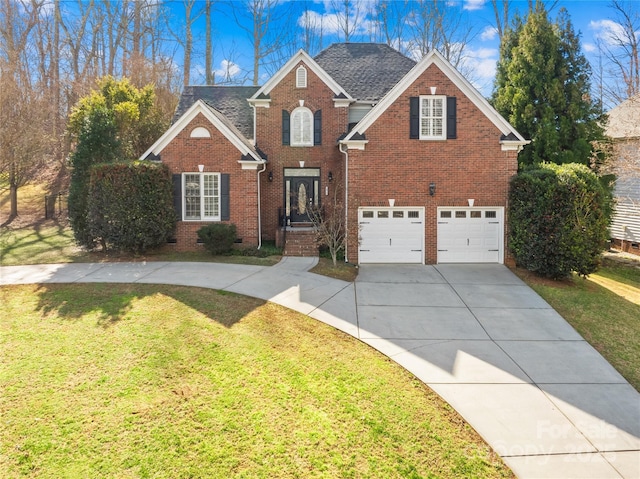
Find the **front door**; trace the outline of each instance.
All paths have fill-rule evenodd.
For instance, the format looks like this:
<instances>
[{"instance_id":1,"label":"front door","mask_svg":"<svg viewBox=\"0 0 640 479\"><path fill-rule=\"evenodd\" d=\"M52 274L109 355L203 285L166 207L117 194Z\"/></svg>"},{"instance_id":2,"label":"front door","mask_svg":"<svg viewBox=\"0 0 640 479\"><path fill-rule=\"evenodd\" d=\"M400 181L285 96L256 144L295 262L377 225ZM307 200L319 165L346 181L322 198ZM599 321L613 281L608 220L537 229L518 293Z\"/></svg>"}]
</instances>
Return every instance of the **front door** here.
<instances>
[{"instance_id":1,"label":"front door","mask_svg":"<svg viewBox=\"0 0 640 479\"><path fill-rule=\"evenodd\" d=\"M318 205L319 199L319 169L315 168L285 168L285 205L286 213L289 223L306 223L310 222L309 209Z\"/></svg>"}]
</instances>

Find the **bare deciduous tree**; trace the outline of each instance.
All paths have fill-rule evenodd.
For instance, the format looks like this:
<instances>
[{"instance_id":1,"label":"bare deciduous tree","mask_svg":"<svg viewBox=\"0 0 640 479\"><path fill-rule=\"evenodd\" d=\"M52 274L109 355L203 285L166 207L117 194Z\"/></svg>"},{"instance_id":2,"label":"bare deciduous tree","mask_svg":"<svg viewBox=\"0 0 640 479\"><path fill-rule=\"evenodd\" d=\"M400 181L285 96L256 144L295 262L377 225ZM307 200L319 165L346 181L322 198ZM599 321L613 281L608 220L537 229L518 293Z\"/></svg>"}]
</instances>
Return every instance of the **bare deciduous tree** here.
<instances>
[{"instance_id":1,"label":"bare deciduous tree","mask_svg":"<svg viewBox=\"0 0 640 479\"><path fill-rule=\"evenodd\" d=\"M603 77L602 81L604 98L612 103L617 104L640 93L640 53L639 49L640 11L636 2L626 2L618 0L612 0L610 7L613 11L615 23L609 27L604 37L599 43L599 50L605 62L601 71Z\"/></svg>"},{"instance_id":2,"label":"bare deciduous tree","mask_svg":"<svg viewBox=\"0 0 640 479\"><path fill-rule=\"evenodd\" d=\"M293 11L290 5L284 4L277 0L244 0L231 2L233 16L237 25L247 36L252 46L253 52L253 64L252 85L258 85L260 81L260 68L276 70L283 64L283 58L279 54L291 39L289 33Z\"/></svg>"},{"instance_id":3,"label":"bare deciduous tree","mask_svg":"<svg viewBox=\"0 0 640 479\"><path fill-rule=\"evenodd\" d=\"M334 268L337 266L337 256L341 250L344 250L347 235L344 205L342 200L343 196L342 187L334 186L331 201L321 206L316 206L308 209L310 219L316 230L316 243L320 246L326 246L331 256Z\"/></svg>"},{"instance_id":4,"label":"bare deciduous tree","mask_svg":"<svg viewBox=\"0 0 640 479\"><path fill-rule=\"evenodd\" d=\"M403 53L406 53L406 45L403 41L407 27L407 19L410 15L411 11L411 3L407 0L400 1L388 0L379 0L375 6L375 26L377 30L377 36L381 41Z\"/></svg>"},{"instance_id":5,"label":"bare deciduous tree","mask_svg":"<svg viewBox=\"0 0 640 479\"><path fill-rule=\"evenodd\" d=\"M342 36L343 42L350 42L360 26L363 16L363 11L361 2L358 0L331 0L331 9L335 12L337 27Z\"/></svg>"},{"instance_id":6,"label":"bare deciduous tree","mask_svg":"<svg viewBox=\"0 0 640 479\"><path fill-rule=\"evenodd\" d=\"M451 9L444 3L437 0L418 0L408 20L410 27L410 32L408 42L408 51L415 57L421 58L433 49L437 49L453 66L460 67L464 56L464 51L473 34L472 28L466 23L464 17Z\"/></svg>"},{"instance_id":7,"label":"bare deciduous tree","mask_svg":"<svg viewBox=\"0 0 640 479\"><path fill-rule=\"evenodd\" d=\"M206 72L205 77L205 81L207 85L213 85L215 81L213 69L213 56L212 33L212 14L213 0L206 0L205 3L206 35L205 46L205 68Z\"/></svg>"},{"instance_id":8,"label":"bare deciduous tree","mask_svg":"<svg viewBox=\"0 0 640 479\"><path fill-rule=\"evenodd\" d=\"M323 49L323 36L324 30L322 16L318 14L309 8L309 2L304 2L303 11L297 22L301 30L301 43L300 47L310 54L314 55Z\"/></svg>"}]
</instances>

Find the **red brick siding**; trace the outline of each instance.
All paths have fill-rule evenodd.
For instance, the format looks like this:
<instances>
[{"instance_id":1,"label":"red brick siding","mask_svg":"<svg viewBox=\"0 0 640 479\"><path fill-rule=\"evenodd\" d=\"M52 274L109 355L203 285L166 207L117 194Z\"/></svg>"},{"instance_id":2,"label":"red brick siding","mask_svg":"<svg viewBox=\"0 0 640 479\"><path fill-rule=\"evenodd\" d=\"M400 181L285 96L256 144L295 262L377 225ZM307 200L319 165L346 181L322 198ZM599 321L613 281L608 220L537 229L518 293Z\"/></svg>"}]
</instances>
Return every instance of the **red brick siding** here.
<instances>
[{"instance_id":1,"label":"red brick siding","mask_svg":"<svg viewBox=\"0 0 640 479\"><path fill-rule=\"evenodd\" d=\"M426 263L437 262L437 227L436 210L438 206L467 206L467 200L473 197L476 206L506 206L509 180L517 172L517 152L502 152L499 140L501 133L491 122L436 66L432 65L366 131L367 144L364 151L349 150L349 217L348 258L350 262L357 262L358 229L357 212L359 206L388 206L388 198L395 198L395 206L425 206L425 229ZM436 95L456 96L457 100L457 139L438 141L409 140L409 97L429 94L431 86L437 87ZM435 196L429 196L429 185L432 181L436 186Z\"/></svg>"},{"instance_id":2,"label":"red brick siding","mask_svg":"<svg viewBox=\"0 0 640 479\"><path fill-rule=\"evenodd\" d=\"M198 165L203 164L205 172L218 173L226 173L230 175L230 219L227 223L232 223L236 225L238 238L241 238L243 246L254 246L258 245L257 198L257 174L255 170L242 170L238 161L241 157L240 151L201 114L200 114L171 141L161 153L161 161L169 166L172 174L187 172L198 172ZM174 248L180 251L194 250L199 248L196 231L209 222L178 221L175 233L176 243ZM198 126L206 128L211 133L211 138L190 138L190 133Z\"/></svg>"},{"instance_id":3,"label":"red brick siding","mask_svg":"<svg viewBox=\"0 0 640 479\"><path fill-rule=\"evenodd\" d=\"M335 108L333 100L334 94L326 85L311 69L307 66L307 88L296 88L295 75L300 62L273 89L270 93L271 102L269 108L256 107L257 146L268 155L267 173L261 176L263 236L267 239L274 239L278 223L278 208L284 208L284 168L299 168L299 161L305 161L304 168L320 168L320 192L321 202L333 197L333 189L341 182L344 163L338 149L337 140L340 135L346 132L348 121L348 108ZM282 110L286 110L290 113L300 105L300 100L304 100L304 106L315 112L322 109L322 145L307 147L282 146ZM333 172L334 182L328 183L329 171ZM273 172L273 182L268 182L268 171ZM329 187L329 196L326 195L325 187Z\"/></svg>"}]
</instances>

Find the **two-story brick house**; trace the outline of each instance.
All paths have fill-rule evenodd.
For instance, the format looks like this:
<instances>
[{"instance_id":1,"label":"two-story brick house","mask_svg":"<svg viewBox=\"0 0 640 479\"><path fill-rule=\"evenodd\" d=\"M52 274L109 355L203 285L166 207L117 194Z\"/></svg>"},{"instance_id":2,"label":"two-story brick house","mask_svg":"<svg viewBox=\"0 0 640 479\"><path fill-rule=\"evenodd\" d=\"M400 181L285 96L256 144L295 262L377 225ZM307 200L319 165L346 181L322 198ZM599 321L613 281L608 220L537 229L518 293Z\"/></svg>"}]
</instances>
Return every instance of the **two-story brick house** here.
<instances>
[{"instance_id":1,"label":"two-story brick house","mask_svg":"<svg viewBox=\"0 0 640 479\"><path fill-rule=\"evenodd\" d=\"M313 58L301 50L261 87L185 87L172 126L141 158L165 162L174 174L174 198L179 219L175 247L182 250L198 248L196 230L211 220L235 223L239 240L246 245L260 245L263 240L290 240L307 233L309 208L332 200L336 192L343 201L348 233L346 256L349 262L435 263L440 262L503 262L505 257L505 216L509 180L517 171L517 153L526 142L464 78L435 50L417 63L384 44L334 44Z\"/></svg>"}]
</instances>

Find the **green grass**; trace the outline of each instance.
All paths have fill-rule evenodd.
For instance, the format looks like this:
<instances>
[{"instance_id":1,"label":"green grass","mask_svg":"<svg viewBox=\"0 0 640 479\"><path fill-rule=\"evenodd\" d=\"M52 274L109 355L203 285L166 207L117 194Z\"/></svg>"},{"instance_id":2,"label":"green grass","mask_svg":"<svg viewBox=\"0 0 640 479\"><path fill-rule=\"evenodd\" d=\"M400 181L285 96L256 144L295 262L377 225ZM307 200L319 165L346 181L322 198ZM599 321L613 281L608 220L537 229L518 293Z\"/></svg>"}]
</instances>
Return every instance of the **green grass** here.
<instances>
[{"instance_id":1,"label":"green grass","mask_svg":"<svg viewBox=\"0 0 640 479\"><path fill-rule=\"evenodd\" d=\"M555 309L628 380L636 390L640 391L640 269L608 263L597 273L586 279L575 277L568 281L556 282L540 279L528 274L522 274L523 279Z\"/></svg>"},{"instance_id":2,"label":"green grass","mask_svg":"<svg viewBox=\"0 0 640 479\"><path fill-rule=\"evenodd\" d=\"M58 222L54 220L47 220L34 225L16 228L6 227L0 233L0 266L53 263L90 262L125 261L185 261L216 262L270 266L276 264L281 258L281 252L269 244L264 244L264 250L269 256L259 257L237 250L233 254L213 256L204 250L192 252L175 252L168 246L140 255L135 255L110 251L105 253L100 251L89 252L78 247L75 243L72 229L64 222Z\"/></svg>"},{"instance_id":3,"label":"green grass","mask_svg":"<svg viewBox=\"0 0 640 479\"><path fill-rule=\"evenodd\" d=\"M434 393L402 368L357 340L302 315L260 300L204 289L150 285L53 285L0 287L3 306L0 323L0 477L58 478L113 477L159 477L184 478L245 477L472 478L513 477L510 471L465 422Z\"/></svg>"},{"instance_id":4,"label":"green grass","mask_svg":"<svg viewBox=\"0 0 640 479\"><path fill-rule=\"evenodd\" d=\"M73 237L73 232L69 227L51 222L46 223L35 227L14 229L7 228L0 232L0 248L1 254L0 265L13 265L86 261L90 261L90 255L76 246Z\"/></svg>"}]
</instances>

